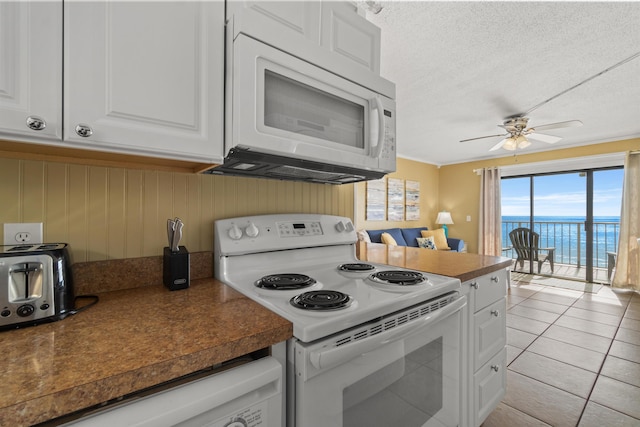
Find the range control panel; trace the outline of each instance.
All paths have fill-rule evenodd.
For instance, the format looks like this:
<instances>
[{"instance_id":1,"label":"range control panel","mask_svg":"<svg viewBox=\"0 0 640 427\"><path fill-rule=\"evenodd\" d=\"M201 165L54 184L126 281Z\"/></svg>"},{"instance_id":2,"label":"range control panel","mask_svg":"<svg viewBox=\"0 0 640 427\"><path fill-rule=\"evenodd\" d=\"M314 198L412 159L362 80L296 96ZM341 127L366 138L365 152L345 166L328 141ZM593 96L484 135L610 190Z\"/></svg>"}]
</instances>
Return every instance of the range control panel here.
<instances>
[{"instance_id":1,"label":"range control panel","mask_svg":"<svg viewBox=\"0 0 640 427\"><path fill-rule=\"evenodd\" d=\"M320 222L277 222L276 224L280 237L295 237L306 236L321 235L323 234L322 227Z\"/></svg>"},{"instance_id":2,"label":"range control panel","mask_svg":"<svg viewBox=\"0 0 640 427\"><path fill-rule=\"evenodd\" d=\"M305 214L277 214L234 218L215 221L214 250L223 255L233 255L260 252L342 244L351 244L357 241L355 228L349 218L329 215Z\"/></svg>"}]
</instances>

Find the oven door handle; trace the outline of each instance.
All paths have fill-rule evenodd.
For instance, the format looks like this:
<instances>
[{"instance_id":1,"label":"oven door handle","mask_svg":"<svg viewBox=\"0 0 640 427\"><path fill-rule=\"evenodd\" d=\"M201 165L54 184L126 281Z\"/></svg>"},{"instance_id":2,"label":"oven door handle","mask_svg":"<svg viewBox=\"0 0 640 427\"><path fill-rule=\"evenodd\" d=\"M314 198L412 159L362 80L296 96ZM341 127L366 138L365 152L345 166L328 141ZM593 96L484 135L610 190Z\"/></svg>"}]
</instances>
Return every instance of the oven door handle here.
<instances>
[{"instance_id":1,"label":"oven door handle","mask_svg":"<svg viewBox=\"0 0 640 427\"><path fill-rule=\"evenodd\" d=\"M429 328L436 322L441 320L462 309L466 304L466 298L462 296L432 314L415 321L409 322L403 325L360 340L337 347L323 350L314 350L309 353L310 362L317 369L323 369L338 365L377 349L392 342L400 340L412 335L422 333L425 328Z\"/></svg>"}]
</instances>

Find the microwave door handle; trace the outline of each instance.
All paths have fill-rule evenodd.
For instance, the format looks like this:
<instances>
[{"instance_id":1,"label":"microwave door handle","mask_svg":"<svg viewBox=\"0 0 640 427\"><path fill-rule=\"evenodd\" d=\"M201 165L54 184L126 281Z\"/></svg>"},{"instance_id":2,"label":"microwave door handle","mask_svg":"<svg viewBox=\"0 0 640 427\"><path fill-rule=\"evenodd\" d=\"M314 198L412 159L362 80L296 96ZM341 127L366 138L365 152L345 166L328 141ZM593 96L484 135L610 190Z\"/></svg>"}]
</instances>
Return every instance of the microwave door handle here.
<instances>
[{"instance_id":1,"label":"microwave door handle","mask_svg":"<svg viewBox=\"0 0 640 427\"><path fill-rule=\"evenodd\" d=\"M373 336L351 343L325 350L310 351L309 356L310 360L313 366L318 369L324 369L341 364L393 342L414 334L419 333L430 327L436 322L449 316L464 307L466 303L466 298L460 297L445 307L436 311L430 316L426 316L423 318L383 332Z\"/></svg>"},{"instance_id":2,"label":"microwave door handle","mask_svg":"<svg viewBox=\"0 0 640 427\"><path fill-rule=\"evenodd\" d=\"M379 159L382 153L385 137L384 109L381 101L379 96L377 96L372 100L376 103L376 108L378 111L378 139L375 152L372 156L374 158Z\"/></svg>"}]
</instances>

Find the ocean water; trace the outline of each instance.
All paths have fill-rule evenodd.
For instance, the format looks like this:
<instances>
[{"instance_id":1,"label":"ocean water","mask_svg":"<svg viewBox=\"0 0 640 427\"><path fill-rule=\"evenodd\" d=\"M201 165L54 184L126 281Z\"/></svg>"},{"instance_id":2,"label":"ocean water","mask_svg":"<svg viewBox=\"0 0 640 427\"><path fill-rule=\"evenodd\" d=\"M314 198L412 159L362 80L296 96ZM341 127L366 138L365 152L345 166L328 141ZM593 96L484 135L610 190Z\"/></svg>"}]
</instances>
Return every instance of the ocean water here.
<instances>
[{"instance_id":1,"label":"ocean water","mask_svg":"<svg viewBox=\"0 0 640 427\"><path fill-rule=\"evenodd\" d=\"M540 234L540 247L555 247L555 262L582 266L586 265L586 234L584 226L587 217L565 216L539 216L534 218L534 230ZM594 217L594 266L603 268L607 267L607 252L617 252L620 216L612 217ZM529 216L502 216L502 237L503 247L512 246L508 234L512 229L520 227L530 227ZM505 256L510 256L510 252L505 252Z\"/></svg>"}]
</instances>

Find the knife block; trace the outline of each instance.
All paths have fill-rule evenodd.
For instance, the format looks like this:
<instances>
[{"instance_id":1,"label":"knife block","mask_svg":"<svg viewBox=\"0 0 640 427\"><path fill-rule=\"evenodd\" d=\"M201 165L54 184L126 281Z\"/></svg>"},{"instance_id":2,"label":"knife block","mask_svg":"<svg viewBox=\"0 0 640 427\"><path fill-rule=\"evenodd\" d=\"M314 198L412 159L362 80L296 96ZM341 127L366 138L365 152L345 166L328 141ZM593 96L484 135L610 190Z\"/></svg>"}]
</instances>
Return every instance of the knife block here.
<instances>
[{"instance_id":1,"label":"knife block","mask_svg":"<svg viewBox=\"0 0 640 427\"><path fill-rule=\"evenodd\" d=\"M171 251L169 247L164 247L163 268L163 283L171 291L189 288L190 282L190 254L184 246L178 246L179 251L175 253Z\"/></svg>"}]
</instances>

